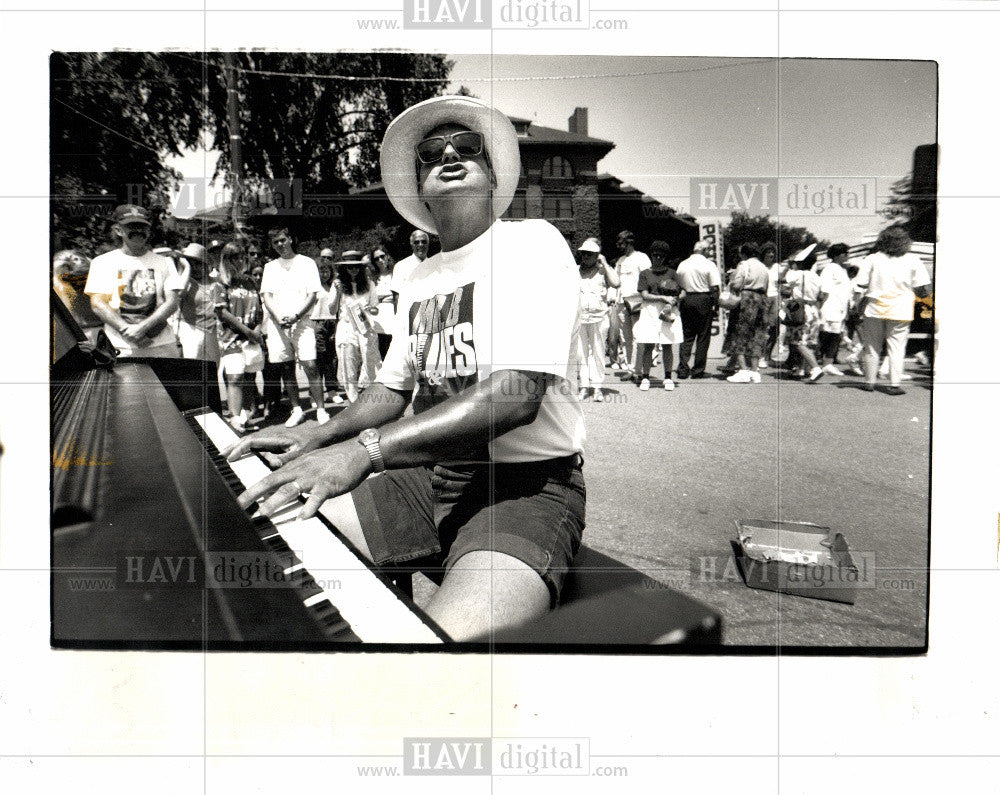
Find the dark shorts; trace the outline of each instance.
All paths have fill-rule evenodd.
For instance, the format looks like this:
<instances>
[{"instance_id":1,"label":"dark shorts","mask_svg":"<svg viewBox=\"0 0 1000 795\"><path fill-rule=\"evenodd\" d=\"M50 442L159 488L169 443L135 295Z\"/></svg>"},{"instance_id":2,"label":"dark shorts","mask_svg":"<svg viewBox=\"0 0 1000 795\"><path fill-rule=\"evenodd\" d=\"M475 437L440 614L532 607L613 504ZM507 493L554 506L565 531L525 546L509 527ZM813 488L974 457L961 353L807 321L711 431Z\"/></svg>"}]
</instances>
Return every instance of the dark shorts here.
<instances>
[{"instance_id":1,"label":"dark shorts","mask_svg":"<svg viewBox=\"0 0 1000 795\"><path fill-rule=\"evenodd\" d=\"M536 571L549 588L552 606L558 604L561 588L570 564L580 545L585 522L585 486L580 455L540 462L391 470L365 481L352 494L363 532L376 565L425 572L430 575L446 573L463 554L475 551L495 551L513 556Z\"/></svg>"}]
</instances>

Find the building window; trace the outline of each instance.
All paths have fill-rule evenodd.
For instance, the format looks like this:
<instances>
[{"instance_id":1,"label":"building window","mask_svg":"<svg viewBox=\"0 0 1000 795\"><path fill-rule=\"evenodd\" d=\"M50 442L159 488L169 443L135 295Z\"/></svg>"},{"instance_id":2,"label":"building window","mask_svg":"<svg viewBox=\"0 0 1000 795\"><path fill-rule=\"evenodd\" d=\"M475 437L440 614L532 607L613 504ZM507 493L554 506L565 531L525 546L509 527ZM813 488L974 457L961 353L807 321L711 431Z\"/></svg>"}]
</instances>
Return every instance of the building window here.
<instances>
[{"instance_id":1,"label":"building window","mask_svg":"<svg viewBox=\"0 0 1000 795\"><path fill-rule=\"evenodd\" d=\"M545 194L543 197L543 217L551 219L571 219L573 216L572 197L565 194Z\"/></svg>"},{"instance_id":2,"label":"building window","mask_svg":"<svg viewBox=\"0 0 1000 795\"><path fill-rule=\"evenodd\" d=\"M527 211L526 196L522 193L516 193L513 198L511 204L503 217L510 219L525 219L527 216Z\"/></svg>"},{"instance_id":3,"label":"building window","mask_svg":"<svg viewBox=\"0 0 1000 795\"><path fill-rule=\"evenodd\" d=\"M561 156L554 156L544 161L542 171L542 179L573 179L573 170L569 161Z\"/></svg>"}]
</instances>

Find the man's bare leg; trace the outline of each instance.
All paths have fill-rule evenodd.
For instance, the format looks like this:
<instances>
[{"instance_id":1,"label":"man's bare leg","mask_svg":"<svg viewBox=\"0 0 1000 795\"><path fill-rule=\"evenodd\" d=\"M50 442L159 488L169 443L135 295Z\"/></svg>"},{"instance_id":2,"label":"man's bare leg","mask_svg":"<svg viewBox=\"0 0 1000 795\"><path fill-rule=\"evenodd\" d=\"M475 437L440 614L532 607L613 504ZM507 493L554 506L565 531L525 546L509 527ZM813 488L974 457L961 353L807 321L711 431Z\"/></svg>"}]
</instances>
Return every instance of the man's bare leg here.
<instances>
[{"instance_id":1,"label":"man's bare leg","mask_svg":"<svg viewBox=\"0 0 1000 795\"><path fill-rule=\"evenodd\" d=\"M488 637L491 631L518 625L546 613L551 602L548 588L537 572L519 559L503 553L483 550L464 554L450 569L441 586L428 603L426 611L445 631L450 637L457 641Z\"/></svg>"}]
</instances>

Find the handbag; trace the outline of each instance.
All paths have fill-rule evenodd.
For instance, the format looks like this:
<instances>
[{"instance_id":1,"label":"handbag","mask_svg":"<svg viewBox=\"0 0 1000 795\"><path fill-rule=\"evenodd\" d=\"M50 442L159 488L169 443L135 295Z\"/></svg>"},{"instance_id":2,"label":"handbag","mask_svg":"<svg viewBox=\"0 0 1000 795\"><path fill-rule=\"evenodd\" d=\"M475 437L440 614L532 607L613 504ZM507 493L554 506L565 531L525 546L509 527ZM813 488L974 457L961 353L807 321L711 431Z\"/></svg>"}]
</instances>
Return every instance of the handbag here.
<instances>
[{"instance_id":1,"label":"handbag","mask_svg":"<svg viewBox=\"0 0 1000 795\"><path fill-rule=\"evenodd\" d=\"M790 299L784 302L784 316L782 323L787 326L800 326L804 325L806 321L805 310L805 303L799 299Z\"/></svg>"},{"instance_id":2,"label":"handbag","mask_svg":"<svg viewBox=\"0 0 1000 795\"><path fill-rule=\"evenodd\" d=\"M624 296L623 300L627 307L629 312L633 314L639 312L642 306L643 300L640 294L633 294L635 295Z\"/></svg>"},{"instance_id":3,"label":"handbag","mask_svg":"<svg viewBox=\"0 0 1000 795\"><path fill-rule=\"evenodd\" d=\"M675 300L671 299L669 302L665 303L658 316L660 321L667 323L671 323L677 318L677 305Z\"/></svg>"},{"instance_id":4,"label":"handbag","mask_svg":"<svg viewBox=\"0 0 1000 795\"><path fill-rule=\"evenodd\" d=\"M719 299L719 305L725 309L732 309L739 305L741 300L740 294L732 290L727 286L720 292Z\"/></svg>"}]
</instances>

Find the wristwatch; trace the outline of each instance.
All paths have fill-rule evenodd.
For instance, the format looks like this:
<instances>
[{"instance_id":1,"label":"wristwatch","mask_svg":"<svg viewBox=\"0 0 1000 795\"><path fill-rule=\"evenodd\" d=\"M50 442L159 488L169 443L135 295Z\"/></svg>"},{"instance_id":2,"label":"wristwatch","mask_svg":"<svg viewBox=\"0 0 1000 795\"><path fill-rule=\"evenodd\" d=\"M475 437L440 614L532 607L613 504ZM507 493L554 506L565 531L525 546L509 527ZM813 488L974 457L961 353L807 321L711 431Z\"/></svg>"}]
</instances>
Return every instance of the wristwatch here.
<instances>
[{"instance_id":1,"label":"wristwatch","mask_svg":"<svg viewBox=\"0 0 1000 795\"><path fill-rule=\"evenodd\" d=\"M361 432L358 437L358 442L365 448L368 453L374 472L379 473L386 470L380 446L380 433L378 429L374 428L369 428Z\"/></svg>"}]
</instances>

